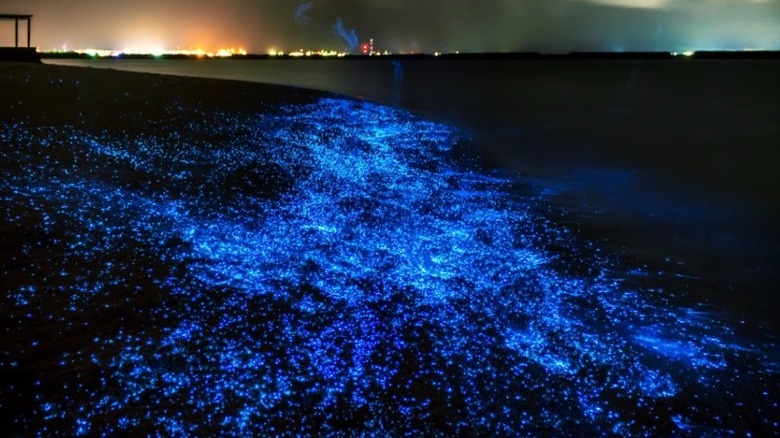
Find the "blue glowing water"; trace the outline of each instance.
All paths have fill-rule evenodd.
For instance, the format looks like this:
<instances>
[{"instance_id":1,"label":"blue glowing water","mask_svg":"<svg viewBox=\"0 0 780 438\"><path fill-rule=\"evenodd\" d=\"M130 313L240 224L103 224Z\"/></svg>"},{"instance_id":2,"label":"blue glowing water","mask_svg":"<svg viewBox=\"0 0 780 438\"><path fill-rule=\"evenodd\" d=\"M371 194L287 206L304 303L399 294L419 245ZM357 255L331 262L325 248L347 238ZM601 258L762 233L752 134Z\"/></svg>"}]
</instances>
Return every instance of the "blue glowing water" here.
<instances>
[{"instance_id":1,"label":"blue glowing water","mask_svg":"<svg viewBox=\"0 0 780 438\"><path fill-rule=\"evenodd\" d=\"M681 305L678 291L666 289L649 269L632 265L560 224L545 197L523 182L483 171L458 151L460 136L453 128L382 106L333 98L310 104L285 106L253 116L169 108L182 122L140 137L4 124L0 133L1 159L15 166L0 186L5 245L4 349L1 359L3 403L23 402L13 427L26 433L117 434L132 431L177 435L326 434L349 430L357 434L538 435L655 435L744 432L779 434L777 343L742 337L737 320L704 305Z\"/></svg>"}]
</instances>

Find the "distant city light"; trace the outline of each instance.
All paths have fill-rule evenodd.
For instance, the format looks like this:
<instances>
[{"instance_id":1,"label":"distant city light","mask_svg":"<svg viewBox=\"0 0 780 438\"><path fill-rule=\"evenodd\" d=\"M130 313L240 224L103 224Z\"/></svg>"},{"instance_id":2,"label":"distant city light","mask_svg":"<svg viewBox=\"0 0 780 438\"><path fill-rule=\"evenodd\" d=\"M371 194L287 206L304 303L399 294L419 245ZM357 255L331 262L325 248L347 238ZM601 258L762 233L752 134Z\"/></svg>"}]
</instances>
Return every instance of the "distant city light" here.
<instances>
[{"instance_id":1,"label":"distant city light","mask_svg":"<svg viewBox=\"0 0 780 438\"><path fill-rule=\"evenodd\" d=\"M43 50L42 53L73 53L85 55L95 58L118 57L126 55L149 55L157 57L166 56L185 56L217 58L222 58L234 56L243 56L247 55L247 51L242 48L220 48L216 52L212 52L199 48L182 49L168 50L156 48L150 49L135 49L129 48L122 50L100 49L91 48L83 49L67 49L67 45L63 45L61 49Z\"/></svg>"},{"instance_id":2,"label":"distant city light","mask_svg":"<svg viewBox=\"0 0 780 438\"><path fill-rule=\"evenodd\" d=\"M338 52L334 50L326 50L322 49L317 51L307 50L300 49L286 54L286 56L293 57L343 57L349 54L345 52ZM274 56L285 56L285 52L269 52L269 55Z\"/></svg>"}]
</instances>

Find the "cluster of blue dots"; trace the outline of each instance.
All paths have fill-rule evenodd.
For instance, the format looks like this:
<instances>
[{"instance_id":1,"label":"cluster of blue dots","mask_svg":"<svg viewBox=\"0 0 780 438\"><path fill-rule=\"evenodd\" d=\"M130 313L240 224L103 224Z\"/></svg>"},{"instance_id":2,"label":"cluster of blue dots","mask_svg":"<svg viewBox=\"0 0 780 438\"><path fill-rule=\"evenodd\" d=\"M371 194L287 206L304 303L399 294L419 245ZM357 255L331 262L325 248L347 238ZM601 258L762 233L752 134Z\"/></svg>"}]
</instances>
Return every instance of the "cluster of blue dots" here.
<instances>
[{"instance_id":1,"label":"cluster of blue dots","mask_svg":"<svg viewBox=\"0 0 780 438\"><path fill-rule=\"evenodd\" d=\"M704 306L682 305L645 270L630 265L557 222L552 207L525 182L481 169L461 152L459 132L396 109L343 99L327 98L313 102L276 107L252 116L170 106L170 123L135 135L4 123L0 132L0 158L9 169L0 186L0 207L5 245L3 300L2 409L14 413L12 428L23 433L116 434L131 432L172 435L378 434L383 435L610 435L721 434L740 431L779 433L777 345L740 337L732 320Z\"/></svg>"}]
</instances>

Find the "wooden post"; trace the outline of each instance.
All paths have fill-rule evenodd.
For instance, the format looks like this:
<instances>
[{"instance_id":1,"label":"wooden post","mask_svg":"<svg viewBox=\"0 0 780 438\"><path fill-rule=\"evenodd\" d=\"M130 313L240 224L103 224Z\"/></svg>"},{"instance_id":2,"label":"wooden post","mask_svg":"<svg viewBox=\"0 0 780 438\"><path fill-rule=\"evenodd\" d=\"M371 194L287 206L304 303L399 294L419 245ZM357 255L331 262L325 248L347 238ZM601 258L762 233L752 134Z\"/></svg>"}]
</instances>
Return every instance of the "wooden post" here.
<instances>
[{"instance_id":1,"label":"wooden post","mask_svg":"<svg viewBox=\"0 0 780 438\"><path fill-rule=\"evenodd\" d=\"M19 21L17 17L15 20L15 47L19 48L18 47L18 35L19 31L18 26Z\"/></svg>"},{"instance_id":2,"label":"wooden post","mask_svg":"<svg viewBox=\"0 0 780 438\"><path fill-rule=\"evenodd\" d=\"M27 19L27 47L30 48L31 46L31 19L29 16Z\"/></svg>"}]
</instances>

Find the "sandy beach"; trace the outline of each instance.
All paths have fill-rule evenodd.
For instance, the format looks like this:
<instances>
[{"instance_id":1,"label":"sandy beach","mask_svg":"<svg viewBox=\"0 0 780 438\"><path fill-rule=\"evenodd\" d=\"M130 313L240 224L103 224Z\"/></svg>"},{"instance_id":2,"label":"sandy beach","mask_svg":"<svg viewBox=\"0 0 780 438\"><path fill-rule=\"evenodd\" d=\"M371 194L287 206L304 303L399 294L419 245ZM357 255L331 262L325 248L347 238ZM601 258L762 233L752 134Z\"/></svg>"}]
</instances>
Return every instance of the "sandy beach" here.
<instances>
[{"instance_id":1,"label":"sandy beach","mask_svg":"<svg viewBox=\"0 0 780 438\"><path fill-rule=\"evenodd\" d=\"M477 157L463 131L403 110L302 88L45 65L0 63L0 243L1 303L0 392L1 426L10 436L131 434L218 435L348 434L482 436L519 435L723 435L734 431L768 435L780 431L778 352L774 326L706 295L747 294L744 283L711 278L670 254L609 242L598 212L566 210L590 205L578 187L561 185L558 199L533 181L484 168L490 157ZM608 142L626 142L658 107L660 90L641 89ZM716 111L709 111L642 140L643 144L660 142L693 123L704 140L711 140L705 123ZM768 131L744 134L771 161L777 152L758 143L778 132L765 121L754 121ZM756 178L737 191L769 193ZM525 115L545 117L550 101ZM658 238L676 235L666 229L647 227ZM560 132L556 141L590 130ZM741 261L755 271L752 257ZM642 98L654 104L640 109ZM674 153L664 145L658 154Z\"/></svg>"},{"instance_id":2,"label":"sandy beach","mask_svg":"<svg viewBox=\"0 0 780 438\"><path fill-rule=\"evenodd\" d=\"M108 74L101 70L6 62L2 65L2 99L11 105L2 105L0 116L5 121L23 121L32 125L61 126L72 126L87 130L119 129L138 134L156 132L150 122L165 124L168 109L175 104L185 108L218 108L225 111L256 112L280 102L306 102L322 94L314 92L235 81L214 81L203 79L163 76L112 71Z\"/></svg>"}]
</instances>

